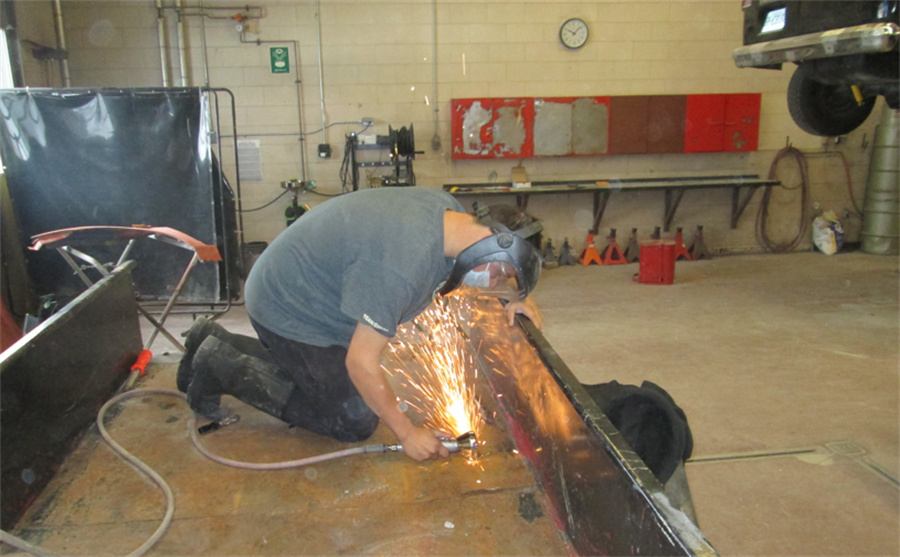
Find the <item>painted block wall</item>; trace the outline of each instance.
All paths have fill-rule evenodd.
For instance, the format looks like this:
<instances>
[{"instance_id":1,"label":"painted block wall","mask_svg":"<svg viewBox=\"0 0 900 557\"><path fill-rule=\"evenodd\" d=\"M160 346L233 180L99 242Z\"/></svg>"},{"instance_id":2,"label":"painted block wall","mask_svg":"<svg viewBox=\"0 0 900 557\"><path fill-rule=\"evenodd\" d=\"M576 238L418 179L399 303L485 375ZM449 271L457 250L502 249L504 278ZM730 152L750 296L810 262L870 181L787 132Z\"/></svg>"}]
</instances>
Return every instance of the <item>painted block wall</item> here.
<instances>
[{"instance_id":1,"label":"painted block wall","mask_svg":"<svg viewBox=\"0 0 900 557\"><path fill-rule=\"evenodd\" d=\"M434 187L465 181L508 181L516 160L450 160L450 99L477 97L534 97L762 93L759 150L753 153L734 153L535 158L522 162L532 180L659 176L767 174L774 155L789 143L807 153L832 153L809 158L810 211L833 209L840 215L853 208L843 164L833 153L841 151L849 163L853 194L861 207L874 128L880 116L881 104L863 126L837 143L803 133L788 116L785 96L793 66L780 71L735 68L730 53L741 44L741 1L580 1L332 0L259 3L265 17L251 22L243 45L230 9L210 10L235 3L205 0L203 6L220 19L185 16L186 85L227 88L236 96L237 134L260 140L264 180L241 182L243 209L258 208L282 193L280 182L292 178L314 180L320 193L340 193L339 172L346 134L363 130L359 124L337 124L319 132L324 123L355 122L370 116L375 124L364 133L386 135L389 127L415 126L418 151L414 166L419 186ZM114 1L63 0L63 11L73 87L156 87L162 85L156 3L144 0ZM697 224L704 226L705 241L712 251L733 253L762 251L755 238L754 220L762 192L757 192L734 231L729 228L731 199L729 190L687 191L673 222L690 239ZM545 221L545 235L560 245L567 236L580 251L592 219L590 195L561 195L533 197L528 210ZM644 238L663 221L662 191L614 195L605 211L600 237L617 227L620 240L635 227ZM20 38L54 46L50 1L17 2ZM244 241L271 241L283 228L287 196L268 208L243 214ZM799 192L777 191L770 209L772 239L789 240L799 224ZM165 9L166 63L172 85L182 85L175 10ZM571 52L558 42L559 26L570 17L581 17L590 25L590 38L582 49ZM271 74L268 47L278 44L291 48L291 65L295 64L294 43L299 53L299 85L295 73ZM28 86L59 86L59 72L52 63L29 60L25 69ZM784 184L796 185L799 173L789 160L777 172ZM860 221L855 217L844 222L850 241L858 239ZM315 147L325 141L333 147L331 159L318 159ZM314 206L328 198L306 192L300 201ZM232 123L226 109L221 131L231 133ZM226 171L234 182L234 164L226 157ZM197 12L197 1L184 0L190 11ZM229 138L222 139L226 152L234 148ZM305 149L306 166L301 165L300 149ZM432 149L435 134L441 145Z\"/></svg>"}]
</instances>

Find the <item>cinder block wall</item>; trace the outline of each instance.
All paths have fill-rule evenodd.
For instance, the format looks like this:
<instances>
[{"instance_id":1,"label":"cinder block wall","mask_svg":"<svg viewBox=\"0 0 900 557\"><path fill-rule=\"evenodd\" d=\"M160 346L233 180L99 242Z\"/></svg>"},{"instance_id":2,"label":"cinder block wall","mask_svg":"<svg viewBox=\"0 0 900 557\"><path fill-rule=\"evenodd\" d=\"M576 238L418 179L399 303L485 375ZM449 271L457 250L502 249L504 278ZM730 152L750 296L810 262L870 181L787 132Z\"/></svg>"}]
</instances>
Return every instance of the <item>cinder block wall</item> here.
<instances>
[{"instance_id":1,"label":"cinder block wall","mask_svg":"<svg viewBox=\"0 0 900 557\"><path fill-rule=\"evenodd\" d=\"M787 112L785 95L793 66L780 71L735 68L730 53L741 44L742 14L739 1L524 1L388 0L261 2L263 18L250 22L243 45L232 18L238 11L210 9L236 3L203 1L211 17L185 16L186 85L226 88L235 94L237 134L261 141L263 181L241 181L243 208L261 207L283 191L279 183L291 178L314 180L320 193L340 193L339 173L346 134L363 128L354 124L337 124L321 132L324 111L326 124L374 118L366 133L386 135L390 127L415 126L417 156L414 164L419 186L435 187L454 182L508 180L517 160L453 161L450 156L450 99L467 97L645 95L762 92L759 151L753 153L539 158L521 161L532 180L723 174L767 174L774 155L789 143L807 153L840 152L848 159L856 203L862 205L873 134L881 104L866 124L837 143L806 134L794 125ZM156 87L162 85L156 3L149 1L64 1L63 8L72 82L74 87ZM703 225L707 245L716 252L761 251L755 236L755 217L762 194L757 192L735 230L730 229L731 190L687 191L672 226L683 227L689 244L696 225ZM546 235L559 245L566 236L580 250L591 222L592 198L588 194L534 196L528 209L545 221ZM634 227L642 238L663 222L663 192L613 194L602 222L599 241L614 227L623 243ZM808 214L831 208L840 215L853 208L843 164L836 155L809 157L810 196ZM20 38L55 45L49 1L17 2ZM770 233L776 242L792 238L800 222L799 191L778 190L770 207ZM243 214L244 241L271 241L283 228L287 196L267 208ZM182 85L176 10L165 8L166 62L172 86ZM569 51L558 42L559 26L570 17L582 17L590 26L590 40L581 50ZM54 64L31 60L26 49L26 78L30 86L59 86L59 72ZM269 47L280 45L290 48L291 73L271 74ZM797 185L799 173L792 161L783 161L777 176L786 184ZM228 97L224 95L222 133L231 134ZM325 161L316 157L318 143L330 143L334 155ZM850 241L858 238L860 220L844 220ZM312 206L327 198L306 192L300 200ZM298 47L300 85L296 81L294 44ZM225 157L226 170L234 182L234 163ZM189 12L197 13L198 1L184 0ZM232 139L222 138L226 154L233 151ZM305 149L306 165L301 167L300 149ZM431 148L436 133L441 147Z\"/></svg>"}]
</instances>

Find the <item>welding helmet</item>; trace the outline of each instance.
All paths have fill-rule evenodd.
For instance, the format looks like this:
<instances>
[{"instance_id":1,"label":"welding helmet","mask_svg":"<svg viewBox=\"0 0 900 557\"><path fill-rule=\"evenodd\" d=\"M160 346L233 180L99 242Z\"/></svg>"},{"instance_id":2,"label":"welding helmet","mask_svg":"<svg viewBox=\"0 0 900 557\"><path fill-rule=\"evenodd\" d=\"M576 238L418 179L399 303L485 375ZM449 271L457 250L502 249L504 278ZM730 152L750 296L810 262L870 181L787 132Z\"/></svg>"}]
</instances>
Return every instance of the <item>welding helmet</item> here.
<instances>
[{"instance_id":1,"label":"welding helmet","mask_svg":"<svg viewBox=\"0 0 900 557\"><path fill-rule=\"evenodd\" d=\"M464 249L459 255L448 279L438 293L444 296L462 284L467 274L475 268L488 263L497 262L502 263L513 272L517 283L519 297L524 298L533 290L539 280L542 264L542 259L538 250L527 238L542 231L541 222L534 221L514 231L510 230L507 226L494 220L489 209L480 203L475 202L475 211L480 223L490 228L492 234Z\"/></svg>"}]
</instances>

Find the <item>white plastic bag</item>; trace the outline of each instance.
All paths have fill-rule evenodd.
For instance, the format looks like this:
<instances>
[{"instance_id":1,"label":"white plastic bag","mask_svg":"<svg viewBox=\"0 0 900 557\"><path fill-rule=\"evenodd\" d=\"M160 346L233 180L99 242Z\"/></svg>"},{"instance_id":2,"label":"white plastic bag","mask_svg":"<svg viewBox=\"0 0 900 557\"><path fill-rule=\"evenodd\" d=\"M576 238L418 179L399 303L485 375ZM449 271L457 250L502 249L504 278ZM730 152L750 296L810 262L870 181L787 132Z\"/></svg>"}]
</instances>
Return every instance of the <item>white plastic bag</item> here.
<instances>
[{"instance_id":1,"label":"white plastic bag","mask_svg":"<svg viewBox=\"0 0 900 557\"><path fill-rule=\"evenodd\" d=\"M844 241L844 232L840 221L833 211L829 211L814 219L812 230L814 245L823 253L827 255L832 255L840 250Z\"/></svg>"}]
</instances>

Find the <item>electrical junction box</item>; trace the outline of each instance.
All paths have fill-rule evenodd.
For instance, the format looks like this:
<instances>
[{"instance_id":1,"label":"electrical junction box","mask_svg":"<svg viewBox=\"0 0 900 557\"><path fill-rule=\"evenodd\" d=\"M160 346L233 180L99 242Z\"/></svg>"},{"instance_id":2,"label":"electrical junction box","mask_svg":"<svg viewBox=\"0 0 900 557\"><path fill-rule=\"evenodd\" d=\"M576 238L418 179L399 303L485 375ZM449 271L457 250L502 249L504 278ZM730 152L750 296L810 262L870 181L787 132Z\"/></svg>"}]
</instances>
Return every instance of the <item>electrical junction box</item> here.
<instances>
[{"instance_id":1,"label":"electrical junction box","mask_svg":"<svg viewBox=\"0 0 900 557\"><path fill-rule=\"evenodd\" d=\"M369 135L359 135L358 140L360 145L377 145L377 136L373 134Z\"/></svg>"},{"instance_id":2,"label":"electrical junction box","mask_svg":"<svg viewBox=\"0 0 900 557\"><path fill-rule=\"evenodd\" d=\"M332 150L330 144L318 144L318 156L321 158L331 158Z\"/></svg>"}]
</instances>

